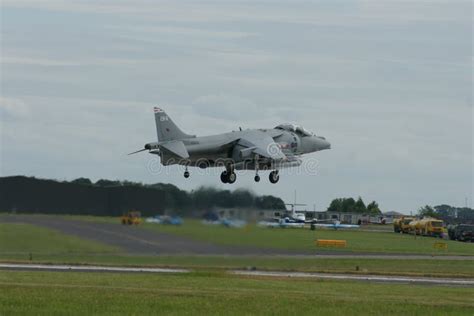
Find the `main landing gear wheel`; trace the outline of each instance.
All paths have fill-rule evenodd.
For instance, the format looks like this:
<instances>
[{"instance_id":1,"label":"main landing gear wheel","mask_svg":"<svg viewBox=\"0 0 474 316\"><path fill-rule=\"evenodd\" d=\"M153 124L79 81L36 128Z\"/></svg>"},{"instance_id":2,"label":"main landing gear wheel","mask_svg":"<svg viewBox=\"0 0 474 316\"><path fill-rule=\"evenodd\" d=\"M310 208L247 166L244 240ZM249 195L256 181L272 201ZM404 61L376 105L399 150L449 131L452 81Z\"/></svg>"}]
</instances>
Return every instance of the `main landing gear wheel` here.
<instances>
[{"instance_id":1,"label":"main landing gear wheel","mask_svg":"<svg viewBox=\"0 0 474 316\"><path fill-rule=\"evenodd\" d=\"M271 173L270 171L269 178L270 182L274 184L278 182L279 180L279 176L278 171L272 171Z\"/></svg>"},{"instance_id":2,"label":"main landing gear wheel","mask_svg":"<svg viewBox=\"0 0 474 316\"><path fill-rule=\"evenodd\" d=\"M227 183L228 182L227 177L227 171L223 171L220 176L221 180L223 183Z\"/></svg>"},{"instance_id":3,"label":"main landing gear wheel","mask_svg":"<svg viewBox=\"0 0 474 316\"><path fill-rule=\"evenodd\" d=\"M223 171L220 176L221 180L223 183L227 183L231 184L235 182L236 180L236 174L234 172L230 172L230 173L226 171Z\"/></svg>"},{"instance_id":4,"label":"main landing gear wheel","mask_svg":"<svg viewBox=\"0 0 474 316\"><path fill-rule=\"evenodd\" d=\"M233 171L232 173L229 173L227 177L228 183L231 184L235 182L236 180L236 175Z\"/></svg>"}]
</instances>

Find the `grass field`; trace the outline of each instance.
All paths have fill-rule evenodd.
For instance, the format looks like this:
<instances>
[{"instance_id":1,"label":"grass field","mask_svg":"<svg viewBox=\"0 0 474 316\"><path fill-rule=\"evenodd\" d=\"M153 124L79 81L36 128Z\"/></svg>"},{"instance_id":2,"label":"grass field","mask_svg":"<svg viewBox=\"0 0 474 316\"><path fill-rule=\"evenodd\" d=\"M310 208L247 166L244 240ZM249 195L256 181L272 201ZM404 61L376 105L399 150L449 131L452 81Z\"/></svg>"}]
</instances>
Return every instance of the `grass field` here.
<instances>
[{"instance_id":1,"label":"grass field","mask_svg":"<svg viewBox=\"0 0 474 316\"><path fill-rule=\"evenodd\" d=\"M299 229L263 228L252 225L242 229L235 229L218 226L203 225L200 221L192 220L187 220L183 227L158 225L145 223L143 227L147 229L181 235L200 240L227 245L242 245L269 248L276 248L300 250L313 250L324 252L326 248L315 248L314 239L340 239L347 240L347 248L336 250L351 252L368 252L434 254L447 254L474 255L474 244L449 241L444 241L449 245L447 250L434 249L433 244L441 240L428 237L417 237L389 232L321 229L314 231L307 229Z\"/></svg>"},{"instance_id":2,"label":"grass field","mask_svg":"<svg viewBox=\"0 0 474 316\"><path fill-rule=\"evenodd\" d=\"M430 286L307 279L253 277L231 275L225 270L255 267L260 270L273 270L426 276L461 277L474 277L474 260L405 260L352 258L340 259L297 257L237 257L215 256L140 256L124 254L121 249L67 235L54 230L25 224L0 223L0 262L24 262L94 264L190 268L194 271L189 274L105 273L25 271L12 271L0 270L0 315L20 314L24 315L155 314L212 314L239 315L243 314L364 315L472 315L474 308L474 287L451 287L435 285ZM242 235L243 244L279 247L272 239L282 243L289 238L298 238L311 244L315 233L310 231L250 228L241 230L203 225L190 220L183 228L145 224L139 228L185 235L194 238L232 245L232 238ZM316 234L340 234L348 238L349 243L366 241L369 249L375 249L392 238L410 237L390 233L335 231L317 231ZM117 219L85 217L80 219L97 221L116 222L119 226ZM286 242L285 247L296 247L300 244L291 240ZM368 237L381 235L382 241ZM429 238L422 238L424 243L431 242ZM251 241L257 237L263 240ZM397 249L393 245L388 249Z\"/></svg>"},{"instance_id":3,"label":"grass field","mask_svg":"<svg viewBox=\"0 0 474 316\"><path fill-rule=\"evenodd\" d=\"M474 261L448 260L410 260L366 259L362 258L350 259L304 258L292 257L237 257L215 256L133 256L124 254L118 249L101 244L65 235L54 230L23 224L0 224L0 261L17 262L66 263L146 266L175 267L183 267L203 270L218 269L240 269L250 267L255 267L262 270L275 270L321 272L385 274L427 276L474 277Z\"/></svg>"},{"instance_id":4,"label":"grass field","mask_svg":"<svg viewBox=\"0 0 474 316\"><path fill-rule=\"evenodd\" d=\"M0 314L56 315L125 314L214 314L231 315L254 314L355 315L472 315L474 308L474 288L386 284L296 279L270 279L233 276L221 273L195 273L187 275L125 274L110 273L38 272L0 271Z\"/></svg>"},{"instance_id":5,"label":"grass field","mask_svg":"<svg viewBox=\"0 0 474 316\"><path fill-rule=\"evenodd\" d=\"M63 234L55 230L48 229L32 225L19 223L11 224L0 223L0 255L9 255L35 253L40 252L45 254L50 253L52 254L57 253L85 253L94 254L92 253L104 254L118 252L117 248L68 235Z\"/></svg>"},{"instance_id":6,"label":"grass field","mask_svg":"<svg viewBox=\"0 0 474 316\"><path fill-rule=\"evenodd\" d=\"M160 225L149 223L144 223L139 227L153 231L164 232L184 236L199 240L226 245L241 245L268 248L274 248L326 252L326 248L315 248L314 239L343 239L348 241L347 248L339 248L330 250L350 252L383 253L431 254L442 255L446 254L455 255L474 255L474 244L443 240L448 246L447 250L434 249L433 244L441 240L436 238L397 234L390 231L385 232L373 231L318 229L314 231L307 229L299 229L263 228L251 224L244 228L239 229L213 225L203 225L200 220L185 219L184 224L180 226ZM109 217L76 216L71 216L75 219L106 222L119 224L118 218ZM368 226L372 229L380 229L381 225L376 227Z\"/></svg>"}]
</instances>

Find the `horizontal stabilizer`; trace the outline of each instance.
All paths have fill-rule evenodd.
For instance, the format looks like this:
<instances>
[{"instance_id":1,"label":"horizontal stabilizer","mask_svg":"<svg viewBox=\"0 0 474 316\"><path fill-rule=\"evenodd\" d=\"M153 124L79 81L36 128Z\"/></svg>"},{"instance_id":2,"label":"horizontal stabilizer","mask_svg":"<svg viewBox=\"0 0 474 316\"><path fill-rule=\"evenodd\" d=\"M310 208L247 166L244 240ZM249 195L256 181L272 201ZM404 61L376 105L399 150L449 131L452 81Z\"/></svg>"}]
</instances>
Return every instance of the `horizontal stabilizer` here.
<instances>
[{"instance_id":1,"label":"horizontal stabilizer","mask_svg":"<svg viewBox=\"0 0 474 316\"><path fill-rule=\"evenodd\" d=\"M165 149L169 151L175 155L180 157L181 158L185 159L189 158L189 154L183 142L175 140L176 141L172 141L161 143L159 145L160 147Z\"/></svg>"}]
</instances>

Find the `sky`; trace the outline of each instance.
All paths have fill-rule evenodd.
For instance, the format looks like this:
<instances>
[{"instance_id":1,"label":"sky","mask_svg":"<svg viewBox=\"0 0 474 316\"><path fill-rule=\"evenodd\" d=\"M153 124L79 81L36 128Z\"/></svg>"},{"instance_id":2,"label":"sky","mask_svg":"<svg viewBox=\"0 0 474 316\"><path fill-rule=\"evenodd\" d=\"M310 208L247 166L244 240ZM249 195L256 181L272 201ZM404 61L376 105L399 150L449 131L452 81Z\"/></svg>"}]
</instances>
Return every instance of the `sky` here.
<instances>
[{"instance_id":1,"label":"sky","mask_svg":"<svg viewBox=\"0 0 474 316\"><path fill-rule=\"evenodd\" d=\"M218 1L56 1L2 0L1 11L0 176L21 175L70 180L80 177L129 180L147 183L166 182L189 191L203 185L227 189L247 188L258 194L272 194L291 202L306 203L308 209L325 210L333 198L362 196L366 203L376 199L383 211L411 212L426 204L472 205L474 169L473 153L472 10L471 1ZM254 172L240 172L235 185L221 184L219 177L221 170L191 170L191 178L183 179L183 167L160 167L154 156L146 153L130 156L125 155L156 139L153 106L159 106L187 133L203 136L245 128L271 128L281 123L292 122L327 138L333 149L307 155L305 168L282 170L279 184L270 184L265 173L258 184L253 181Z\"/></svg>"}]
</instances>

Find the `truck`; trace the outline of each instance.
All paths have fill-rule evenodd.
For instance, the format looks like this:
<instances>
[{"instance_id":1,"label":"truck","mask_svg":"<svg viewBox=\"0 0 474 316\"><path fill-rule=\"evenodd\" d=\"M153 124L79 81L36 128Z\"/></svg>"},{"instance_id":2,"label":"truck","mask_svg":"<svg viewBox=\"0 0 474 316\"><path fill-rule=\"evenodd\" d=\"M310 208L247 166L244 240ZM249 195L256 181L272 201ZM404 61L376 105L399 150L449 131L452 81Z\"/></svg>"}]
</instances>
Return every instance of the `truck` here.
<instances>
[{"instance_id":1,"label":"truck","mask_svg":"<svg viewBox=\"0 0 474 316\"><path fill-rule=\"evenodd\" d=\"M433 218L425 217L425 218L414 220L409 224L410 233L417 235L427 236L438 237L442 238L444 232L443 225L444 221Z\"/></svg>"},{"instance_id":2,"label":"truck","mask_svg":"<svg viewBox=\"0 0 474 316\"><path fill-rule=\"evenodd\" d=\"M121 216L120 220L123 225L137 225L141 223L141 213L137 211L128 211Z\"/></svg>"},{"instance_id":3,"label":"truck","mask_svg":"<svg viewBox=\"0 0 474 316\"><path fill-rule=\"evenodd\" d=\"M448 226L448 235L450 240L452 240L465 241L465 242L469 241L473 242L474 240L474 225L463 224L459 224L457 225L452 225Z\"/></svg>"},{"instance_id":4,"label":"truck","mask_svg":"<svg viewBox=\"0 0 474 316\"><path fill-rule=\"evenodd\" d=\"M414 217L404 216L400 218L394 220L393 224L394 230L394 232L399 233L409 233L409 224L415 219Z\"/></svg>"}]
</instances>

